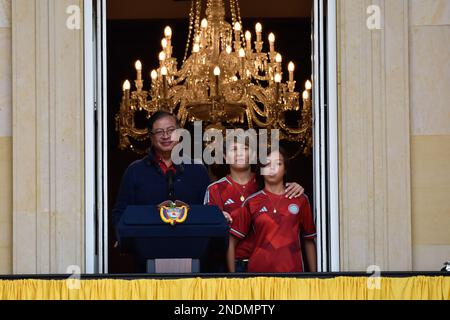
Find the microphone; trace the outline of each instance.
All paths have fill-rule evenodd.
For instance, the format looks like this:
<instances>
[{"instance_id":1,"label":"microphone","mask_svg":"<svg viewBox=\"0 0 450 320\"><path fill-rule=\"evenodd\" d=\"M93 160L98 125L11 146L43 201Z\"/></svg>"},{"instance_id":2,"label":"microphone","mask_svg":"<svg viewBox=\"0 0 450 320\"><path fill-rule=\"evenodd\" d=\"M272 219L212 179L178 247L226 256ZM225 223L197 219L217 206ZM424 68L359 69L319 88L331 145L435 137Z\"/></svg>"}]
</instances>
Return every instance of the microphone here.
<instances>
[{"instance_id":1,"label":"microphone","mask_svg":"<svg viewBox=\"0 0 450 320\"><path fill-rule=\"evenodd\" d=\"M168 187L167 191L168 199L169 200L173 201L175 200L174 197L174 174L172 170L168 170L166 173L166 179Z\"/></svg>"}]
</instances>

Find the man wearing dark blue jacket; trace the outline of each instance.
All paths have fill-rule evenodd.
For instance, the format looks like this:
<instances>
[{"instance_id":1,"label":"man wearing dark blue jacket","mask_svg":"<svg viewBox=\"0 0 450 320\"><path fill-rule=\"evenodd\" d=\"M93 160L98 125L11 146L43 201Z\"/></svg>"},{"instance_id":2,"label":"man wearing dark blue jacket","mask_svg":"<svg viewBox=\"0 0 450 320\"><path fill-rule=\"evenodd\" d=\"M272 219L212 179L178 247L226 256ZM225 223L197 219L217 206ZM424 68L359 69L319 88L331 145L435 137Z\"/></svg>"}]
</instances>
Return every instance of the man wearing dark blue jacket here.
<instances>
[{"instance_id":1,"label":"man wearing dark blue jacket","mask_svg":"<svg viewBox=\"0 0 450 320\"><path fill-rule=\"evenodd\" d=\"M172 141L172 134L179 126L176 117L167 112L161 111L156 113L149 119L149 127L151 134L151 140L152 144L149 154L142 159L134 162L127 168L123 176L115 207L112 211L112 217L113 223L116 228L124 211L128 205L156 205L169 199L180 200L190 205L195 204L203 204L205 193L210 181L206 167L201 164L184 164L176 165L172 162L171 155L172 150L179 141Z\"/></svg>"}]
</instances>

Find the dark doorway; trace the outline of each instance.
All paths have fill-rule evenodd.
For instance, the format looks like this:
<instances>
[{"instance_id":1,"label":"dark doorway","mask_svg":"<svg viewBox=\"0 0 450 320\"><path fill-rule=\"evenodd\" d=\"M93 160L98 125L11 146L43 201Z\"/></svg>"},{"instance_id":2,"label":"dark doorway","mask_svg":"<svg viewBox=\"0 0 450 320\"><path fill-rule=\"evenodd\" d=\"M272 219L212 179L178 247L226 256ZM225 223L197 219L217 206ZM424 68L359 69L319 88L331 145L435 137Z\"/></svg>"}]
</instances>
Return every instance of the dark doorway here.
<instances>
[{"instance_id":1,"label":"dark doorway","mask_svg":"<svg viewBox=\"0 0 450 320\"><path fill-rule=\"evenodd\" d=\"M107 61L108 85L107 89L108 109L108 199L109 217L114 206L122 175L129 164L142 157L130 150L123 151L118 148L118 135L115 129L115 116L119 108L122 94L122 84L125 79L135 79L134 61L140 60L144 66L143 75L145 81L144 86L148 86L150 81L149 76L150 69L157 66L161 39L165 25L171 25L173 32L173 39L174 55L180 64L186 45L188 26L188 19L173 18L169 19L160 19L153 17L146 19L126 19L126 13L123 19L107 19ZM264 35L273 32L277 35L276 46L283 55L285 61L293 61L299 67L295 69L296 88L301 91L305 81L311 78L312 71L311 64L311 16L304 16L292 17L292 13L288 18L266 16L246 18L243 11L243 24L245 29L252 29L256 22L261 22L264 27ZM306 157L301 153L290 162L292 170L290 180L298 182L304 187L313 206L313 164L312 155ZM120 254L114 246L116 240L114 229L110 225L108 243L109 273L124 273L133 272L133 258ZM290 155L295 155L299 147L294 142L284 145ZM134 1L121 2L126 12L126 7L132 7ZM312 0L305 4L309 8L309 13L312 5ZM152 5L156 5L155 1L151 1ZM117 11L113 16L117 18Z\"/></svg>"}]
</instances>

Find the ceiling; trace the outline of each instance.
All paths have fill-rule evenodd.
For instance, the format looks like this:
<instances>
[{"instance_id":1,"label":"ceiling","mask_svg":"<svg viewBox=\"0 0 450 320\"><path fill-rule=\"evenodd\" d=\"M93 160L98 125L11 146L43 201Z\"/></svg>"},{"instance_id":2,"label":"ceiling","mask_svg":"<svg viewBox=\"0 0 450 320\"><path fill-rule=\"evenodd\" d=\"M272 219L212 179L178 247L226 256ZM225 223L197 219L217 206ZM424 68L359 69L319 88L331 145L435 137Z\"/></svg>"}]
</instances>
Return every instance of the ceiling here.
<instances>
[{"instance_id":1,"label":"ceiling","mask_svg":"<svg viewBox=\"0 0 450 320\"><path fill-rule=\"evenodd\" d=\"M168 19L187 18L188 14L190 10L191 0L107 0L107 18L112 20L131 19ZM252 0L240 0L241 16L245 18L285 18L310 17L312 6L312 0Z\"/></svg>"}]
</instances>

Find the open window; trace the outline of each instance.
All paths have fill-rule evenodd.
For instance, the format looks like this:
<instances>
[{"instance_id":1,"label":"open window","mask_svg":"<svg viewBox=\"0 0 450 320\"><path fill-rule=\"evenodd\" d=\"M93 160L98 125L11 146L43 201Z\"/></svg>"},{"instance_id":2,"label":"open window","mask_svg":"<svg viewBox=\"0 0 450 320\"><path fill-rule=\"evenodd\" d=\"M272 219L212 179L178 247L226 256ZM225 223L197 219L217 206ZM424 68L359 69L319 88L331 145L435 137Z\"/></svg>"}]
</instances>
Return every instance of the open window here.
<instances>
[{"instance_id":1,"label":"open window","mask_svg":"<svg viewBox=\"0 0 450 320\"><path fill-rule=\"evenodd\" d=\"M144 9L141 5L155 6L154 1L138 1L135 6L129 2L105 0L85 0L85 49L86 151L85 155L86 167L86 271L102 273L129 272L131 259L119 255L114 248L115 239L109 219L123 172L132 161L143 156L130 151L124 152L119 150L114 118L120 101L121 87L124 78L133 79L135 72L133 68L134 61L138 59L156 62L160 35L166 24L174 25L180 39L174 46L181 52L176 53L180 64L184 50L187 33L187 18L182 18L175 13L173 17L161 16L143 16ZM279 35L280 45L284 51L296 52L300 65L299 82L313 77L313 156L294 159L291 164L296 170L294 176L305 188L314 209L317 230L318 271L339 271L339 245L337 125L336 4L335 0L311 0L306 13L299 13L298 17L281 18L277 17L243 17L243 25L253 25L257 21L261 21L267 29L275 30ZM190 1L164 1L160 3L174 2L168 6L186 7L183 17L187 16ZM284 8L285 12L289 12L290 8ZM273 1L267 1L272 7Z\"/></svg>"}]
</instances>

